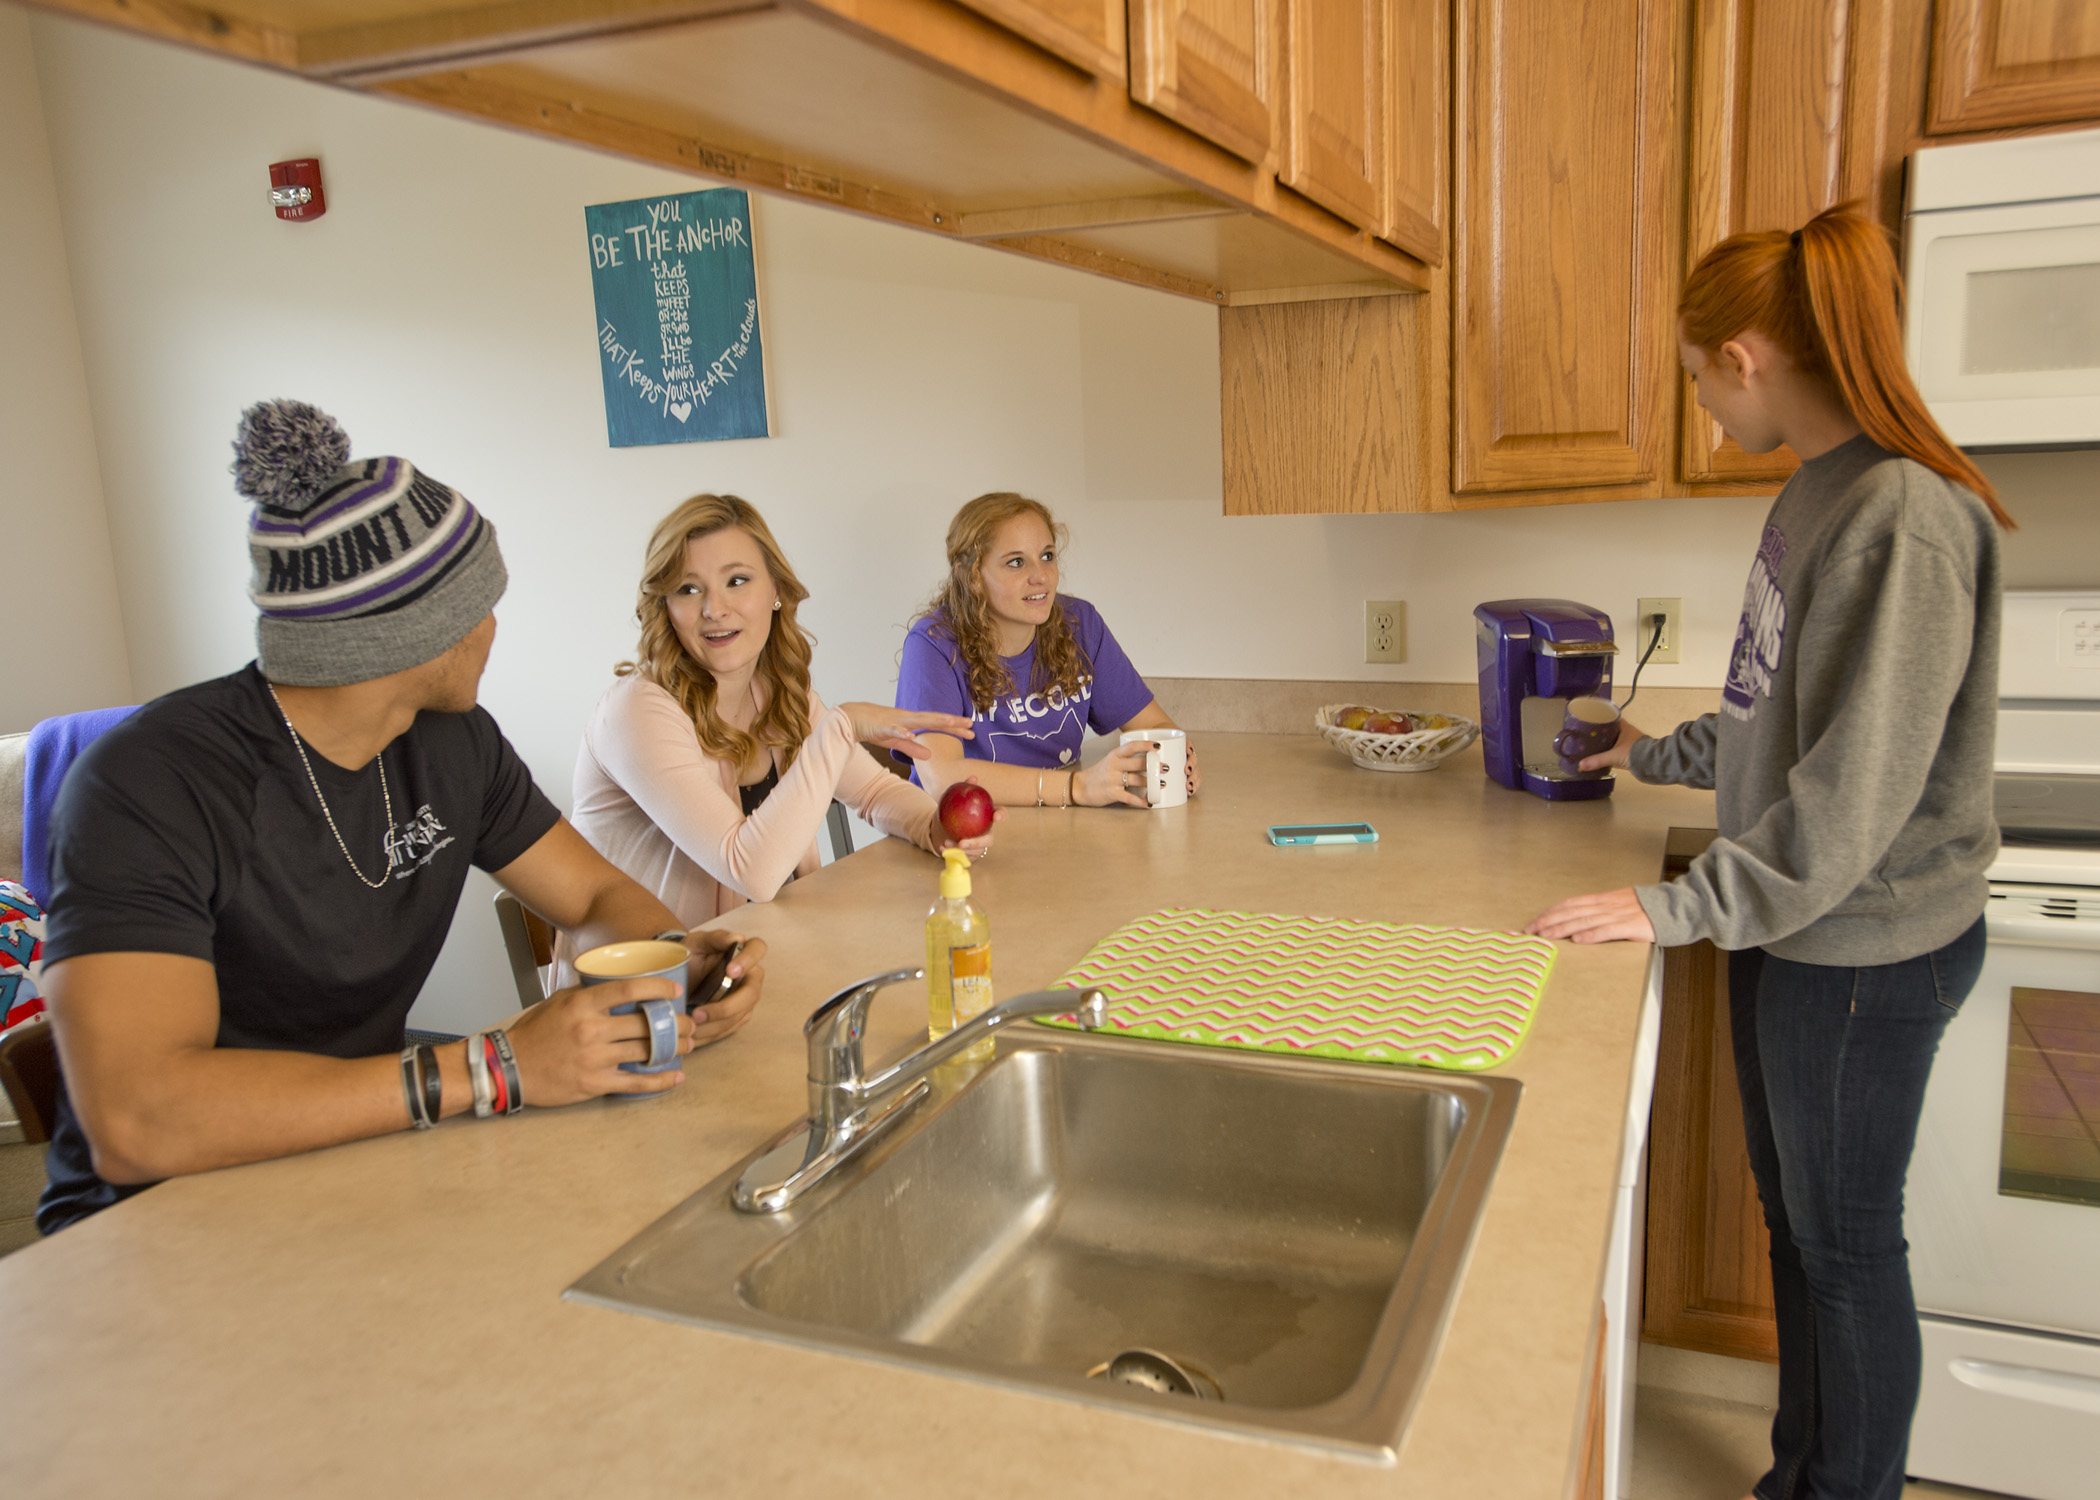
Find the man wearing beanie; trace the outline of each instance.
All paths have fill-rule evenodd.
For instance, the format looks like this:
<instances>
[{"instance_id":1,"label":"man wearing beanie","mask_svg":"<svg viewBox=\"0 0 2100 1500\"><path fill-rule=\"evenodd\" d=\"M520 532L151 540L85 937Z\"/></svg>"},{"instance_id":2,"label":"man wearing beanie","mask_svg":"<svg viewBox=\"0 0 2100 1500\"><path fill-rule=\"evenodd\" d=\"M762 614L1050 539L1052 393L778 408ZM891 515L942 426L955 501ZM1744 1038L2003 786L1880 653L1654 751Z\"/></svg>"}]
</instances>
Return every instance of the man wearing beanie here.
<instances>
[{"instance_id":1,"label":"man wearing beanie","mask_svg":"<svg viewBox=\"0 0 2100 1500\"><path fill-rule=\"evenodd\" d=\"M349 462L349 441L330 417L300 402L264 402L243 414L235 445L236 488L251 501L252 596L261 612L256 663L154 701L90 746L68 775L53 817L44 981L65 1075L37 1221L48 1234L166 1177L289 1154L473 1113L669 1089L684 1075L623 1071L650 1054L643 1014L611 1015L612 1006L672 992L665 980L636 979L559 992L486 1039L403 1050L405 1019L442 946L472 863L582 945L684 933L668 908L592 850L544 796L476 697L506 577L493 526L462 496L396 456ZM743 984L679 1025L679 1053L728 1035L747 1018L763 983L755 940L731 971ZM737 938L696 932L687 945L708 959Z\"/></svg>"}]
</instances>

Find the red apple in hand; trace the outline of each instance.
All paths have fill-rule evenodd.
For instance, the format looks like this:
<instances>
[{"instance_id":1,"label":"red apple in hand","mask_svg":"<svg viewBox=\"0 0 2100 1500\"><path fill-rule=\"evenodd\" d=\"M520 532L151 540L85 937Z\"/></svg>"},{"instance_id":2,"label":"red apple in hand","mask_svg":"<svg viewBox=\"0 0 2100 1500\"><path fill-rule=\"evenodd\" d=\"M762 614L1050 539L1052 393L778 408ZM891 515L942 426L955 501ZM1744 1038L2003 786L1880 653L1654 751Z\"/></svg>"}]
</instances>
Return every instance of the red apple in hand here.
<instances>
[{"instance_id":1,"label":"red apple in hand","mask_svg":"<svg viewBox=\"0 0 2100 1500\"><path fill-rule=\"evenodd\" d=\"M981 785L966 781L951 785L941 796L938 806L939 821L951 839L958 843L984 836L991 830L994 821L995 803L989 792Z\"/></svg>"}]
</instances>

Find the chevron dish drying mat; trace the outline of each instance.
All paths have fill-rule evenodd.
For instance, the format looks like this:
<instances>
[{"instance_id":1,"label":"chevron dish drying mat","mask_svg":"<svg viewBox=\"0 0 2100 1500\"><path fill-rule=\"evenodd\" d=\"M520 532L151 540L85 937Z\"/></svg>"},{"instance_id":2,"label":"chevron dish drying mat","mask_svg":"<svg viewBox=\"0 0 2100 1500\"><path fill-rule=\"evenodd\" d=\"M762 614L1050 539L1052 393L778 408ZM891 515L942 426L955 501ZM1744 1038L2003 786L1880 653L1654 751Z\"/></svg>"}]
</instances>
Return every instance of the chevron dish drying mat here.
<instances>
[{"instance_id":1,"label":"chevron dish drying mat","mask_svg":"<svg viewBox=\"0 0 2100 1500\"><path fill-rule=\"evenodd\" d=\"M1106 1031L1171 1041L1466 1071L1495 1068L1515 1051L1529 1028L1554 961L1554 945L1542 938L1502 932L1170 908L1133 920L1098 943L1060 983L1100 986L1110 997ZM1076 1026L1070 1019L1045 1024Z\"/></svg>"}]
</instances>

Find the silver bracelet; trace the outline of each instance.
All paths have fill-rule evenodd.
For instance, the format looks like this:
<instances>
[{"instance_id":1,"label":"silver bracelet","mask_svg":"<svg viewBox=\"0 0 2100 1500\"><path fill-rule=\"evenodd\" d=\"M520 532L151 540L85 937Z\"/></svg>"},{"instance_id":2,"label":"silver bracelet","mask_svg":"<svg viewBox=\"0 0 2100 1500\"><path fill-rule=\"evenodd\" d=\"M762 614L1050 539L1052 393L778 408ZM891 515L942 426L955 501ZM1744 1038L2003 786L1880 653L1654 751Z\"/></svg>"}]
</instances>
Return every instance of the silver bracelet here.
<instances>
[{"instance_id":1,"label":"silver bracelet","mask_svg":"<svg viewBox=\"0 0 2100 1500\"><path fill-rule=\"evenodd\" d=\"M479 1032L467 1037L467 1063L473 1090L474 1112L478 1118L489 1118L494 1112L494 1098L487 1057L487 1032Z\"/></svg>"}]
</instances>

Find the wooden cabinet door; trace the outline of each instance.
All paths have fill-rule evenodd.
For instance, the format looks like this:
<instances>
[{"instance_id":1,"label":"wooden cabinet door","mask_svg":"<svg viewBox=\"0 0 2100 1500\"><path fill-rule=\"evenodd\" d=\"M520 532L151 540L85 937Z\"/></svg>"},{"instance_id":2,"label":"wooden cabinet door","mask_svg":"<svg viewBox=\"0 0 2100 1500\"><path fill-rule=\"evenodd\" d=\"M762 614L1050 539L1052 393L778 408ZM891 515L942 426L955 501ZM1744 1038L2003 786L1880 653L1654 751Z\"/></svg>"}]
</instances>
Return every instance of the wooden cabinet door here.
<instances>
[{"instance_id":1,"label":"wooden cabinet door","mask_svg":"<svg viewBox=\"0 0 2100 1500\"><path fill-rule=\"evenodd\" d=\"M1130 92L1134 99L1250 162L1261 163L1271 157L1275 143L1281 33L1279 0L1130 0Z\"/></svg>"},{"instance_id":2,"label":"wooden cabinet door","mask_svg":"<svg viewBox=\"0 0 2100 1500\"><path fill-rule=\"evenodd\" d=\"M1126 77L1126 20L1123 0L962 0L960 2L1082 69L1120 81Z\"/></svg>"},{"instance_id":3,"label":"wooden cabinet door","mask_svg":"<svg viewBox=\"0 0 2100 1500\"><path fill-rule=\"evenodd\" d=\"M1376 233L1385 227L1384 151L1388 140L1385 107L1385 0L1286 0L1287 131L1278 180L1353 224Z\"/></svg>"},{"instance_id":4,"label":"wooden cabinet door","mask_svg":"<svg viewBox=\"0 0 2100 1500\"><path fill-rule=\"evenodd\" d=\"M1428 508L1429 312L1425 296L1387 296L1219 308L1219 333L1225 515L1416 511Z\"/></svg>"},{"instance_id":5,"label":"wooden cabinet door","mask_svg":"<svg viewBox=\"0 0 2100 1500\"><path fill-rule=\"evenodd\" d=\"M1648 1341L1736 1357L1776 1360L1777 1350L1767 1234L1746 1152L1728 1017L1727 955L1706 942L1665 950L1663 1007L1649 1151L1643 1338ZM1673 879L1711 839L1712 832L1671 829L1669 867Z\"/></svg>"},{"instance_id":6,"label":"wooden cabinet door","mask_svg":"<svg viewBox=\"0 0 2100 1500\"><path fill-rule=\"evenodd\" d=\"M1432 266L1443 261L1450 129L1450 0L1386 0L1387 206L1382 237Z\"/></svg>"},{"instance_id":7,"label":"wooden cabinet door","mask_svg":"<svg viewBox=\"0 0 2100 1500\"><path fill-rule=\"evenodd\" d=\"M1721 240L1739 232L1796 228L1814 214L1841 201L1864 200L1872 212L1885 155L1894 149L1883 107L1897 50L1889 44L1890 0L1694 0L1691 120L1686 214L1687 269ZM1682 417L1681 477L1687 482L1778 482L1790 476L1800 461L1789 447L1764 455L1747 454L1698 406L1689 378L1678 376Z\"/></svg>"},{"instance_id":8,"label":"wooden cabinet door","mask_svg":"<svg viewBox=\"0 0 2100 1500\"><path fill-rule=\"evenodd\" d=\"M1680 152L1677 104L1681 12L1675 0L1572 4L1564 0L1458 0L1457 127L1460 133L1453 208L1453 489L1461 493L1601 486L1662 479L1675 407L1674 293Z\"/></svg>"},{"instance_id":9,"label":"wooden cabinet door","mask_svg":"<svg viewBox=\"0 0 2100 1500\"><path fill-rule=\"evenodd\" d=\"M2093 0L1938 0L1935 17L1927 131L1936 134L2100 118L2100 4Z\"/></svg>"}]
</instances>

